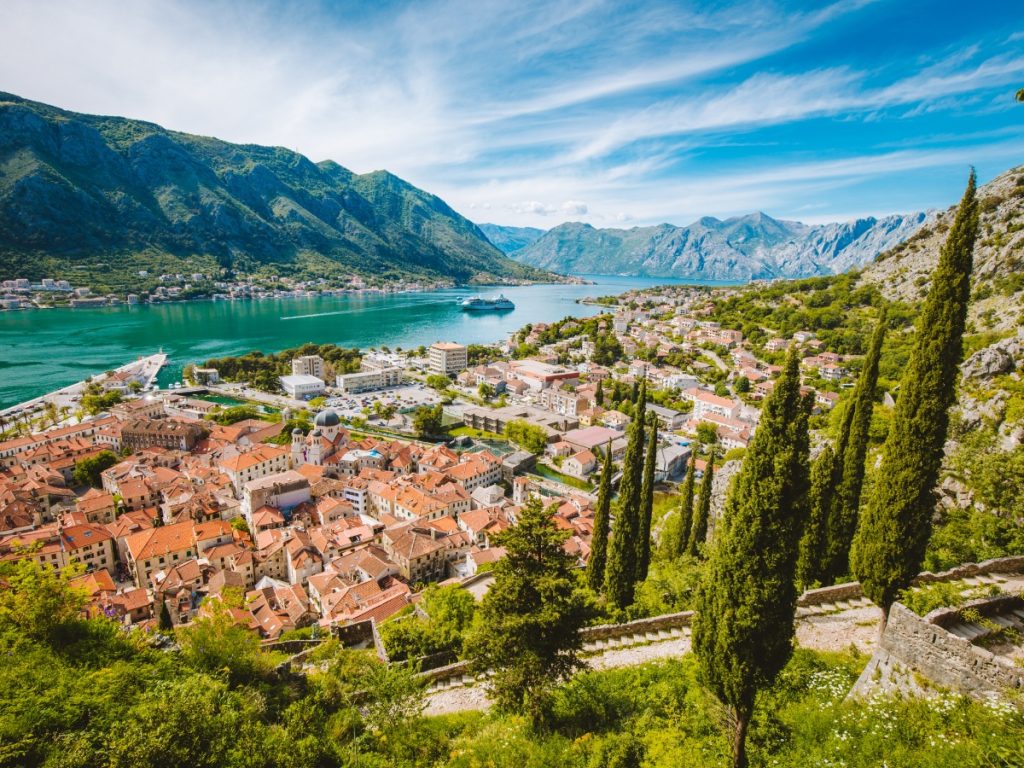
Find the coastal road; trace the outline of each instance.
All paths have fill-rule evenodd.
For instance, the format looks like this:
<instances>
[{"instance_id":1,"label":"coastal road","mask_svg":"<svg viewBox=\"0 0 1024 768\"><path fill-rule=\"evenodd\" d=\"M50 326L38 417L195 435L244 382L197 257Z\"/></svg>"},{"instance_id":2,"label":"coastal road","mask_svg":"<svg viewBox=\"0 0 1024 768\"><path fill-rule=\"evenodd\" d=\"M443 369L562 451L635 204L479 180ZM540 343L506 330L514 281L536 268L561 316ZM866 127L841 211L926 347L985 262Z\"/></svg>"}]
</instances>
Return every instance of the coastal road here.
<instances>
[{"instance_id":1,"label":"coastal road","mask_svg":"<svg viewBox=\"0 0 1024 768\"><path fill-rule=\"evenodd\" d=\"M0 417L6 417L39 411L46 402L53 402L58 408L67 407L73 409L77 407L86 386L85 380L76 383L25 402L0 410ZM114 372L131 372L139 374L144 387L152 384L160 370L167 362L167 354L159 353L147 357L143 357L114 369ZM93 381L102 382L106 377L105 372L92 377Z\"/></svg>"}]
</instances>

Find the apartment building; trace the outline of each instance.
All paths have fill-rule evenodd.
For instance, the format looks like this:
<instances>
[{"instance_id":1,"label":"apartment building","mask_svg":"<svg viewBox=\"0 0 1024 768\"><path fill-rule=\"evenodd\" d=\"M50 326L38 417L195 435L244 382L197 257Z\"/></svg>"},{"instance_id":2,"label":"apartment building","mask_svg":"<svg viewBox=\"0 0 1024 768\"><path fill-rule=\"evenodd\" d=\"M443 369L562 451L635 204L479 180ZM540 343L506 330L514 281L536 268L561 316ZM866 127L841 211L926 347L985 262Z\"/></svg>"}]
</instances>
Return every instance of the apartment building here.
<instances>
[{"instance_id":1,"label":"apartment building","mask_svg":"<svg viewBox=\"0 0 1024 768\"><path fill-rule=\"evenodd\" d=\"M452 342L439 342L431 345L428 351L428 367L431 372L451 376L468 367L468 347Z\"/></svg>"}]
</instances>

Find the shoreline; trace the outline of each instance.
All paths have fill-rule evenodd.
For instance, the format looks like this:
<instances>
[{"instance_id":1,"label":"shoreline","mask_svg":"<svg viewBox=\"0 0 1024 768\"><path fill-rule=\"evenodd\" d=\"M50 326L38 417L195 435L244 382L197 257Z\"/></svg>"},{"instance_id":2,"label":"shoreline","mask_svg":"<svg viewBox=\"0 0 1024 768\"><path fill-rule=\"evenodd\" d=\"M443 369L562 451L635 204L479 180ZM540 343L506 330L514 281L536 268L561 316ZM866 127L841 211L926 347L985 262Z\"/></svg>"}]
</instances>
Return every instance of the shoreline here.
<instances>
[{"instance_id":1,"label":"shoreline","mask_svg":"<svg viewBox=\"0 0 1024 768\"><path fill-rule=\"evenodd\" d=\"M612 275L586 275L577 286L577 291L593 285L599 287L598 295L582 296L566 302L565 315L579 317L598 312L614 312L614 307L594 300L600 296L620 296L639 287L627 284L634 280L646 281L650 287L668 285L715 288L720 286L669 278L663 284L656 278L635 278ZM276 339L274 344L267 340L255 341L230 353L205 354L194 360L188 349L169 348L163 368L183 367L189 363L201 363L212 357L239 356L251 351L274 353L306 342L321 343L334 343L343 348L359 350L363 354L383 346L393 346L397 343L406 348L405 338L373 342L372 338L352 339L348 344L344 338L333 339L325 338L320 342L312 336L295 342L285 339ZM324 300L346 301L361 294L386 299L400 297L404 294L426 295L457 291L458 287L409 291L353 291L336 294L235 299L245 302L244 307L269 302L292 302ZM132 307L148 307L159 313L159 303L173 307L187 306L196 302L204 302L201 306L210 306L218 302L210 297L141 305L122 304L113 306L82 308L85 312L84 317L90 316L100 318L105 315L112 316L119 310L126 317L139 314L129 312ZM530 317L521 317L514 321L516 326L497 328L485 338L472 337L464 342L470 344L497 345L507 338L508 333L519 329L528 323L541 321ZM0 405L0 415L10 414L26 407L37 406L44 399L81 384L79 380L45 393L19 400L7 406ZM519 289L559 287L562 283L533 283L515 287ZM93 377L110 368L110 362L94 361ZM602 278L612 281L625 280L627 285L603 284ZM148 351L143 347L135 350L136 356L145 357ZM166 345L167 339L155 340L149 350L161 343ZM47 307L51 309L73 309L69 307ZM78 316L76 311L67 317ZM190 355L179 359L177 355ZM31 327L25 330L31 335ZM589 311L581 311L586 306Z\"/></svg>"},{"instance_id":2,"label":"shoreline","mask_svg":"<svg viewBox=\"0 0 1024 768\"><path fill-rule=\"evenodd\" d=\"M5 408L0 409L0 417L28 415L34 414L38 407L49 401L55 401L61 397L71 398L79 394L86 387L86 379L74 383ZM145 387L151 386L168 360L168 355L161 351L147 356L141 356L112 370L115 373L132 370L141 367L147 379ZM93 381L101 382L107 378L104 374L102 379L97 376L89 377Z\"/></svg>"}]
</instances>

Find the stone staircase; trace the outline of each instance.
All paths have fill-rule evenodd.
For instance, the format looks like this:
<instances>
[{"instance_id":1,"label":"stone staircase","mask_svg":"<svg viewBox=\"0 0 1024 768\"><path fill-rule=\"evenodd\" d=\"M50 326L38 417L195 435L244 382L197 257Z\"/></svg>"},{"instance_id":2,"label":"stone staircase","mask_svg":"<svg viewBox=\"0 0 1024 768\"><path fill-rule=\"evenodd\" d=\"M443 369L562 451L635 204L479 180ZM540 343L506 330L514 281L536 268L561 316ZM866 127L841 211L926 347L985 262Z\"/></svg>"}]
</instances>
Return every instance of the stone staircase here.
<instances>
[{"instance_id":1,"label":"stone staircase","mask_svg":"<svg viewBox=\"0 0 1024 768\"><path fill-rule=\"evenodd\" d=\"M973 643L990 635L997 630L992 627L993 624L1000 629L1011 629L1024 636L1024 607L1003 613L985 617L985 623L980 624L975 622L961 621L947 626L946 630L952 634Z\"/></svg>"}]
</instances>

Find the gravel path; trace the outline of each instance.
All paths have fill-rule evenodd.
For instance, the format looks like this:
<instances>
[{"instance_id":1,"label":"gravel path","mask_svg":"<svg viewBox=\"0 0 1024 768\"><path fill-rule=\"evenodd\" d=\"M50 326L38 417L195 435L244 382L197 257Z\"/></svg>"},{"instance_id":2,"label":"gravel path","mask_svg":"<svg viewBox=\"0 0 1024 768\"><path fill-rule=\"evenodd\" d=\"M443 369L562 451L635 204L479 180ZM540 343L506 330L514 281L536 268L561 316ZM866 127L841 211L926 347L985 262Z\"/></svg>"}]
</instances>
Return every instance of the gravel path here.
<instances>
[{"instance_id":1,"label":"gravel path","mask_svg":"<svg viewBox=\"0 0 1024 768\"><path fill-rule=\"evenodd\" d=\"M878 623L882 614L876 606L853 607L838 613L807 616L797 621L797 641L800 646L814 650L835 651L846 650L853 644L863 653L872 653L877 643ZM691 649L690 636L685 636L669 640L630 647L610 649L587 658L590 668L597 670L637 665L663 658L676 657L689 653ZM437 715L468 710L485 710L491 703L482 684L439 690L428 695L425 715Z\"/></svg>"}]
</instances>

